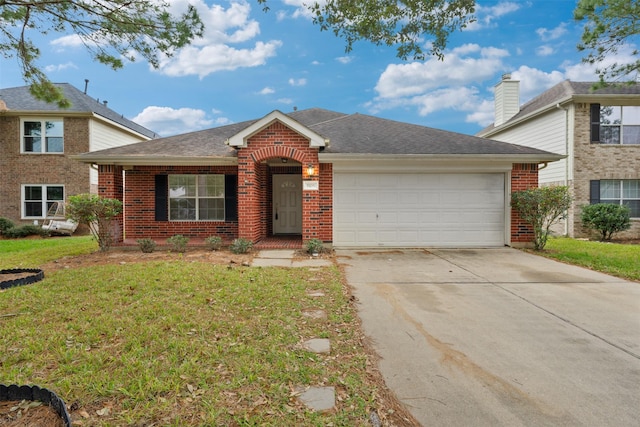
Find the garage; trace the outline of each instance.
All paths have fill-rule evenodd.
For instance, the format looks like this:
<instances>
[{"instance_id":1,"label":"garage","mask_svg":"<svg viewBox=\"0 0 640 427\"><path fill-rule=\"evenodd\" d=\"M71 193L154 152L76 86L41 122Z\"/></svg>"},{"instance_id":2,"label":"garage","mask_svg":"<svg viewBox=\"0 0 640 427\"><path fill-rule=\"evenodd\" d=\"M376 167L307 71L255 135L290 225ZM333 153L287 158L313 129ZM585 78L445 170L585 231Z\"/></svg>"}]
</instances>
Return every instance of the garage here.
<instances>
[{"instance_id":1,"label":"garage","mask_svg":"<svg viewBox=\"0 0 640 427\"><path fill-rule=\"evenodd\" d=\"M399 173L339 172L334 173L334 212L333 237L335 247L495 247L505 245L505 173Z\"/></svg>"}]
</instances>

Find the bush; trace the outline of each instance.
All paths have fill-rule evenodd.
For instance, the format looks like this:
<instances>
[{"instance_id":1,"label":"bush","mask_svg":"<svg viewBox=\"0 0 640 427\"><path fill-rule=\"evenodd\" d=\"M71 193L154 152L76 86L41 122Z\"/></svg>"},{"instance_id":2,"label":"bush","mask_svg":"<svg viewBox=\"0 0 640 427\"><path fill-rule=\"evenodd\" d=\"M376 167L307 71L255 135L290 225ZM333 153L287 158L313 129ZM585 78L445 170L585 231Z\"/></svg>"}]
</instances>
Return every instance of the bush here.
<instances>
[{"instance_id":1,"label":"bush","mask_svg":"<svg viewBox=\"0 0 640 427\"><path fill-rule=\"evenodd\" d=\"M611 240L614 233L629 229L631 225L630 220L630 211L629 207L621 205L604 203L599 203L582 207L581 219L584 227L594 230L600 233L600 240Z\"/></svg>"},{"instance_id":2,"label":"bush","mask_svg":"<svg viewBox=\"0 0 640 427\"><path fill-rule=\"evenodd\" d=\"M3 232L3 236L10 238L21 238L34 235L38 235L42 237L48 237L50 233L46 230L43 230L40 226L32 225L24 225L22 226L14 227L7 230Z\"/></svg>"},{"instance_id":3,"label":"bush","mask_svg":"<svg viewBox=\"0 0 640 427\"><path fill-rule=\"evenodd\" d=\"M15 227L15 224L10 220L6 218L2 217L0 217L0 235L4 235L6 231Z\"/></svg>"},{"instance_id":4,"label":"bush","mask_svg":"<svg viewBox=\"0 0 640 427\"><path fill-rule=\"evenodd\" d=\"M519 214L521 219L532 226L534 233L534 244L535 250L542 250L546 244L551 225L559 218L564 217L571 204L571 197L567 186L550 186L550 187L534 188L512 193L511 198L511 205Z\"/></svg>"},{"instance_id":5,"label":"bush","mask_svg":"<svg viewBox=\"0 0 640 427\"><path fill-rule=\"evenodd\" d=\"M212 236L205 239L205 244L213 251L219 250L222 246L222 238L218 236Z\"/></svg>"},{"instance_id":6,"label":"bush","mask_svg":"<svg viewBox=\"0 0 640 427\"><path fill-rule=\"evenodd\" d=\"M308 240L305 244L305 246L307 253L312 254L319 254L323 252L324 248L323 242L321 240L313 238L315 239L313 239Z\"/></svg>"},{"instance_id":7,"label":"bush","mask_svg":"<svg viewBox=\"0 0 640 427\"><path fill-rule=\"evenodd\" d=\"M144 238L142 239L138 239L137 242L140 248L143 253L151 253L155 250L156 246L156 242L153 240L149 238Z\"/></svg>"},{"instance_id":8,"label":"bush","mask_svg":"<svg viewBox=\"0 0 640 427\"><path fill-rule=\"evenodd\" d=\"M167 242L170 246L172 251L182 253L186 252L186 249L189 238L182 235L175 235L167 239Z\"/></svg>"},{"instance_id":9,"label":"bush","mask_svg":"<svg viewBox=\"0 0 640 427\"><path fill-rule=\"evenodd\" d=\"M253 244L250 240L243 238L236 238L232 243L229 248L234 254L245 254L252 250Z\"/></svg>"},{"instance_id":10,"label":"bush","mask_svg":"<svg viewBox=\"0 0 640 427\"><path fill-rule=\"evenodd\" d=\"M68 205L66 207L66 217L78 223L87 225L98 244L101 251L107 251L111 246L114 240L112 225L112 220L122 213L122 202L116 199L103 198L97 195L91 194L78 194L80 195L70 196Z\"/></svg>"}]
</instances>

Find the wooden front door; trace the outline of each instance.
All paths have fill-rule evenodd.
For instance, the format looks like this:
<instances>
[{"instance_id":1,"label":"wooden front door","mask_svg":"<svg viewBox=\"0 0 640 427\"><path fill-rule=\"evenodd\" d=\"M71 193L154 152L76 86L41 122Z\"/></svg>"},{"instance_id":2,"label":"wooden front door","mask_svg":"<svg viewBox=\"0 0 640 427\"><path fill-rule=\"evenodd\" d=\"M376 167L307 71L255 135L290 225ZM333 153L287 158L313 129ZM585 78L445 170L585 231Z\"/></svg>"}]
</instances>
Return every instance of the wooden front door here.
<instances>
[{"instance_id":1,"label":"wooden front door","mask_svg":"<svg viewBox=\"0 0 640 427\"><path fill-rule=\"evenodd\" d=\"M273 234L301 234L302 230L302 179L301 175L273 175Z\"/></svg>"}]
</instances>

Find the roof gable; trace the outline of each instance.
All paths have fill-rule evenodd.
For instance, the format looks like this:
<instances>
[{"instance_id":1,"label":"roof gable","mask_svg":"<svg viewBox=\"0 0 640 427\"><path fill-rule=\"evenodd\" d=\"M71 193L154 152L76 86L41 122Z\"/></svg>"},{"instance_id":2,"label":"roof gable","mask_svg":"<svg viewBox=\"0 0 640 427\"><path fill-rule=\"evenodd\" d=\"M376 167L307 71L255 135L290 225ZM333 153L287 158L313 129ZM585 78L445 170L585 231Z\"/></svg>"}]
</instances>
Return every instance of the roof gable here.
<instances>
[{"instance_id":1,"label":"roof gable","mask_svg":"<svg viewBox=\"0 0 640 427\"><path fill-rule=\"evenodd\" d=\"M329 141L325 138L308 127L295 120L291 117L277 110L272 111L272 112L233 135L227 140L227 144L233 147L245 147L249 138L258 133L272 124L277 121L281 123L296 132L308 138L310 142L310 147L325 147Z\"/></svg>"}]
</instances>

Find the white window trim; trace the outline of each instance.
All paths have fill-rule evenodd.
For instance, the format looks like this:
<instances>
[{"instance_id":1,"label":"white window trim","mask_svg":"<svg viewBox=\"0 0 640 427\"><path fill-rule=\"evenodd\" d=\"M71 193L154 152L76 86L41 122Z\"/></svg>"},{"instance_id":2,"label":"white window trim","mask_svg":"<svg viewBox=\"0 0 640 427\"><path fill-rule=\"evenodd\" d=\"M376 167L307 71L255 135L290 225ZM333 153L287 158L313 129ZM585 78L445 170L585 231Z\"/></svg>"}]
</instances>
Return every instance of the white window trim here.
<instances>
[{"instance_id":1,"label":"white window trim","mask_svg":"<svg viewBox=\"0 0 640 427\"><path fill-rule=\"evenodd\" d=\"M62 187L63 193L63 197L60 201L64 202L66 195L66 189L64 184L40 184L35 183L31 184L21 184L21 219L42 219L46 218L48 208L47 210L46 204L48 200L44 199L41 201L43 210L43 216L26 216L25 205L25 191L26 187L39 187L43 188L43 196L46 197L46 187Z\"/></svg>"},{"instance_id":2,"label":"white window trim","mask_svg":"<svg viewBox=\"0 0 640 427\"><path fill-rule=\"evenodd\" d=\"M44 154L51 155L64 155L65 150L65 146L64 131L65 123L64 118L60 117L22 117L20 120L20 153L30 155L40 155ZM63 150L60 152L54 152L44 151L46 144L44 138L42 142L42 147L41 151L25 151L25 145L24 122L35 122L39 121L44 125L44 122L49 121L61 121L63 126L63 134L62 138ZM46 134L42 137L46 138Z\"/></svg>"},{"instance_id":3,"label":"white window trim","mask_svg":"<svg viewBox=\"0 0 640 427\"><path fill-rule=\"evenodd\" d=\"M193 176L196 180L196 195L193 197L196 201L196 206L195 211L196 215L196 219L171 219L171 209L170 204L172 199L180 199L177 197L171 197L170 192L171 186L169 181L168 183L168 195L167 201L169 205L168 214L168 220L172 222L220 222L225 220L226 214L226 195L224 190L225 180L225 174L170 174L168 180L170 180L170 176ZM198 197L198 186L197 182L199 176L222 176L223 193L222 197ZM199 199L219 199L223 200L224 206L222 219L199 219Z\"/></svg>"}]
</instances>

